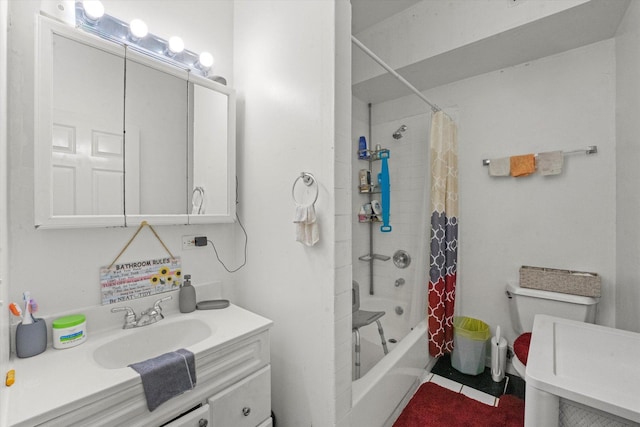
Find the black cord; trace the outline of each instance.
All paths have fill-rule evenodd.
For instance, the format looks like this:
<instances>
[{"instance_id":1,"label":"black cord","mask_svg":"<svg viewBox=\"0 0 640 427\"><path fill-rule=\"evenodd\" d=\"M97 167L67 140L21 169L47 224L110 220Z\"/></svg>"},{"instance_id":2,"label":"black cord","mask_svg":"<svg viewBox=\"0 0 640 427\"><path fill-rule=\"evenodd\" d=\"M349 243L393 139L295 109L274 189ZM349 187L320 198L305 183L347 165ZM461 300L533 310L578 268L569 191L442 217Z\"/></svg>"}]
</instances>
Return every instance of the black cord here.
<instances>
[{"instance_id":1,"label":"black cord","mask_svg":"<svg viewBox=\"0 0 640 427\"><path fill-rule=\"evenodd\" d=\"M247 259L248 235L239 217L236 208L236 212L235 216L243 232L245 237L244 252L244 260L242 264L238 267L232 270L229 269L220 258L217 250L214 243L210 240L207 240L208 244L209 242L213 248L214 252L219 263L223 266L226 271L230 273L234 273L238 271L246 265ZM238 194L238 179L236 175L236 205L240 204L239 203Z\"/></svg>"}]
</instances>

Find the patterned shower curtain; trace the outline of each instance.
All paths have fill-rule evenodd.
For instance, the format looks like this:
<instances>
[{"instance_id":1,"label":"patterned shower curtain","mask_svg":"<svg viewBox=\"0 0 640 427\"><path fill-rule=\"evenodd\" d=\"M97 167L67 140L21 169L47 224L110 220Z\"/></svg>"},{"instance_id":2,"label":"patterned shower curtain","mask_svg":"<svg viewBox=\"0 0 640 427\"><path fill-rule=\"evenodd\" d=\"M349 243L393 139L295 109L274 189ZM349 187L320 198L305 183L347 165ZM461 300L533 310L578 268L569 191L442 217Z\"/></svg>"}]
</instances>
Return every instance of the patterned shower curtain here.
<instances>
[{"instance_id":1,"label":"patterned shower curtain","mask_svg":"<svg viewBox=\"0 0 640 427\"><path fill-rule=\"evenodd\" d=\"M428 325L429 351L432 356L438 357L453 350L453 321L457 267L458 219L458 195L457 128L455 123L440 110L432 116L430 141L431 195L430 277L428 288Z\"/></svg>"}]
</instances>

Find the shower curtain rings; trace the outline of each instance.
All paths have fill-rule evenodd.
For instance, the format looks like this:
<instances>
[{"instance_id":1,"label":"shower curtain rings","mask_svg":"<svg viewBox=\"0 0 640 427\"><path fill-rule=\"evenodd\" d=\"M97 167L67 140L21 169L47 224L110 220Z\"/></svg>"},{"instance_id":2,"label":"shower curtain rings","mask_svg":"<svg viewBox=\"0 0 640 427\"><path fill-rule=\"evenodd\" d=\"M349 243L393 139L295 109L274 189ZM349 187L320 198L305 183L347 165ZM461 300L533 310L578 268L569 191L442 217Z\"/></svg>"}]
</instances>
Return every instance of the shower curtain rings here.
<instances>
[{"instance_id":1,"label":"shower curtain rings","mask_svg":"<svg viewBox=\"0 0 640 427\"><path fill-rule=\"evenodd\" d=\"M298 205L303 206L305 205L297 200L296 201L295 192L296 185L300 179L308 188L314 184L315 184L315 193L313 201L308 205L313 205L317 201L319 192L318 184L313 174L306 172L301 172L299 176L295 179L292 188L292 195L293 201Z\"/></svg>"}]
</instances>

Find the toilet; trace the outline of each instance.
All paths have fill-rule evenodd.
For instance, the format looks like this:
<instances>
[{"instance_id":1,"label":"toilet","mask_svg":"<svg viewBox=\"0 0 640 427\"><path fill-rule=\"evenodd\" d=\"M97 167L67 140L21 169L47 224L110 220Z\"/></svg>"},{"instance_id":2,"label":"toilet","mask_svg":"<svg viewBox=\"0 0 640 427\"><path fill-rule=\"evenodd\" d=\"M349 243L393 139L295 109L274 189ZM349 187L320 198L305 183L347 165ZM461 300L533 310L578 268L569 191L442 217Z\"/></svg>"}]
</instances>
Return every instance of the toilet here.
<instances>
[{"instance_id":1,"label":"toilet","mask_svg":"<svg viewBox=\"0 0 640 427\"><path fill-rule=\"evenodd\" d=\"M595 323L596 309L599 300L598 298L526 288L521 287L515 283L508 283L506 287L506 294L508 298L509 310L513 329L520 336L513 342L514 354L512 361L512 366L521 377L525 379L525 370L534 318L536 314L543 314L590 323Z\"/></svg>"}]
</instances>

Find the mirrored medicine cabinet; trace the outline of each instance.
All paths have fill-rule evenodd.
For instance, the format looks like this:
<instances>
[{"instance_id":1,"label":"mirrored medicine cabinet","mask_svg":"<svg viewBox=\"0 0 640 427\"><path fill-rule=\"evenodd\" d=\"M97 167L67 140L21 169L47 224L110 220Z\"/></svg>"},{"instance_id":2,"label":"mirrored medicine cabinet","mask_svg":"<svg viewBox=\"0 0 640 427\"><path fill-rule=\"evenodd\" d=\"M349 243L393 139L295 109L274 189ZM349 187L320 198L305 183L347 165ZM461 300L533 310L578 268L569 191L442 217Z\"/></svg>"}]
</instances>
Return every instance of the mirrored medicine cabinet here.
<instances>
[{"instance_id":1,"label":"mirrored medicine cabinet","mask_svg":"<svg viewBox=\"0 0 640 427\"><path fill-rule=\"evenodd\" d=\"M232 89L171 64L139 52L123 44L111 42L41 16L38 18L35 105L35 226L41 228L75 228L121 226L138 226L143 219L152 224L195 224L231 222L235 219L235 94Z\"/></svg>"}]
</instances>

